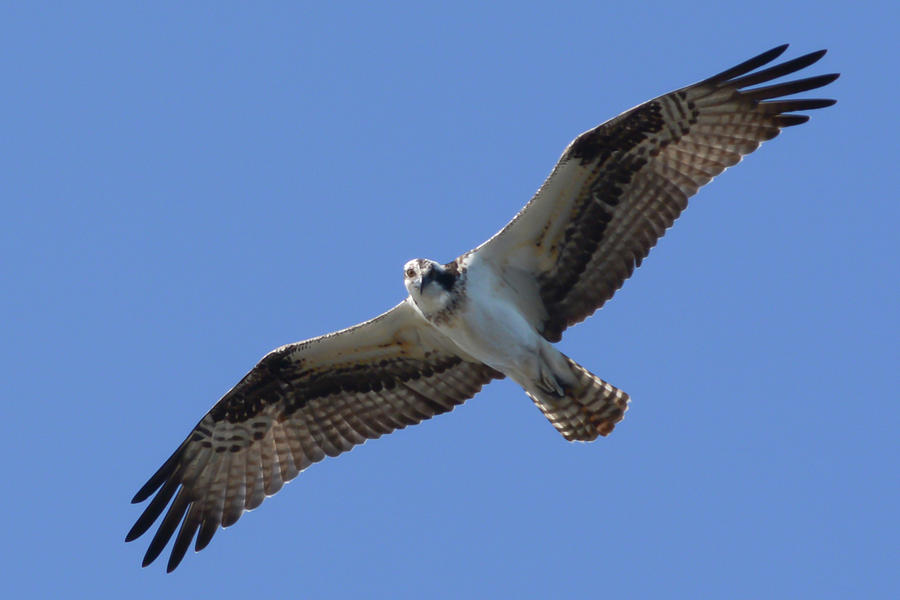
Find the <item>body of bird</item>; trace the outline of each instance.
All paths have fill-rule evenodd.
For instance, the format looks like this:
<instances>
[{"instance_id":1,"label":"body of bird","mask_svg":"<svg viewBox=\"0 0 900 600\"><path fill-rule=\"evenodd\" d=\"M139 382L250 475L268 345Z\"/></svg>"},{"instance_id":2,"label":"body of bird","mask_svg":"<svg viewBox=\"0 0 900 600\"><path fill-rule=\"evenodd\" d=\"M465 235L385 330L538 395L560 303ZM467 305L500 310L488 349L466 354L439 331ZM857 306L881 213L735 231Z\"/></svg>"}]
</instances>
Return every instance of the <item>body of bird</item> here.
<instances>
[{"instance_id":1,"label":"body of bird","mask_svg":"<svg viewBox=\"0 0 900 600\"><path fill-rule=\"evenodd\" d=\"M826 52L819 51L759 70L784 52L782 45L707 79L646 102L578 136L564 151L558 164L530 202L502 230L479 247L446 264L418 258L404 265L404 280L409 297L379 317L341 331L278 348L267 355L204 416L178 448L135 495L133 503L153 498L127 535L126 542L141 536L165 513L142 564L152 563L177 531L167 569L175 569L196 536L195 550L205 548L219 527L230 526L309 465L376 437L451 410L475 394L489 381L507 376L518 383L566 440L589 441L610 433L624 415L630 398L554 348L565 329L587 318L613 296L687 205L687 199L710 180L785 128L803 123L809 118L798 112L831 106L834 100L782 98L824 86L838 77L832 74L758 86L816 63Z\"/></svg>"}]
</instances>

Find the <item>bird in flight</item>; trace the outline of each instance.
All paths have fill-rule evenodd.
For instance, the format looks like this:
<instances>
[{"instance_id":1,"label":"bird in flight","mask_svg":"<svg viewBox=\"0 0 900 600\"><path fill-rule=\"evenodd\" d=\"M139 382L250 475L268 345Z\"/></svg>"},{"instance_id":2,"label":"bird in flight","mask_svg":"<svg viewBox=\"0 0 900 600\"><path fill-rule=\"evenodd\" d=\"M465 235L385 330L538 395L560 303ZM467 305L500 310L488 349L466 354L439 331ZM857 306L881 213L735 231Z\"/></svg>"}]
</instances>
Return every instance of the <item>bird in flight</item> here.
<instances>
[{"instance_id":1,"label":"bird in flight","mask_svg":"<svg viewBox=\"0 0 900 600\"><path fill-rule=\"evenodd\" d=\"M493 380L508 377L517 383L567 441L590 441L610 433L628 408L629 397L553 347L568 327L583 321L612 297L686 207L689 196L784 128L805 123L809 117L798 112L832 106L834 99L784 99L831 83L839 74L827 74L772 84L768 82L810 66L826 53L822 50L762 69L786 50L785 44L702 81L650 100L576 137L530 202L500 231L480 246L445 264L425 259L410 260L402 269L408 297L387 312L362 324L273 350L219 400L133 498L135 504L153 497L125 538L130 542L146 532L165 513L144 557L143 567L154 561L175 534L167 570L175 569L196 537L195 551L205 548L219 527L228 527L311 464L346 451L363 442L452 410Z\"/></svg>"}]
</instances>

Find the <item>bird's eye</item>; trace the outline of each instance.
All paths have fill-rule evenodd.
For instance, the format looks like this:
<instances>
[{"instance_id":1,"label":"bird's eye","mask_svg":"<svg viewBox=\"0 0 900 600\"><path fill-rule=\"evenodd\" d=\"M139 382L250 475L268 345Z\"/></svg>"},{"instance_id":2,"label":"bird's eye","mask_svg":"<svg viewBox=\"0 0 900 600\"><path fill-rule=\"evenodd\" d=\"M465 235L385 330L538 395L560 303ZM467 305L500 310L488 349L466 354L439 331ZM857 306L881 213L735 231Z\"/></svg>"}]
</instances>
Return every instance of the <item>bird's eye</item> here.
<instances>
[{"instance_id":1,"label":"bird's eye","mask_svg":"<svg viewBox=\"0 0 900 600\"><path fill-rule=\"evenodd\" d=\"M408 268L405 273L407 278L412 278L415 276L415 272L413 268Z\"/></svg>"}]
</instances>

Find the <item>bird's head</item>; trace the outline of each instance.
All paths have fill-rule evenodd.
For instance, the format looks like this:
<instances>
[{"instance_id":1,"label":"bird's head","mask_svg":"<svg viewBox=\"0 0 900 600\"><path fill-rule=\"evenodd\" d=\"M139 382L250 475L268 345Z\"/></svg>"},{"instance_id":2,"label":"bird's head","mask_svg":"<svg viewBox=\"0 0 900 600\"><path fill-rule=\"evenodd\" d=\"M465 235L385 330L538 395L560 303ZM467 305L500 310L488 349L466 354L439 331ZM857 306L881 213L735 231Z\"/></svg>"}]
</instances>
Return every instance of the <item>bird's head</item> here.
<instances>
[{"instance_id":1,"label":"bird's head","mask_svg":"<svg viewBox=\"0 0 900 600\"><path fill-rule=\"evenodd\" d=\"M404 264L404 283L411 297L423 309L434 309L439 308L448 301L450 291L457 279L458 275L444 266L434 261L426 259L414 259Z\"/></svg>"}]
</instances>

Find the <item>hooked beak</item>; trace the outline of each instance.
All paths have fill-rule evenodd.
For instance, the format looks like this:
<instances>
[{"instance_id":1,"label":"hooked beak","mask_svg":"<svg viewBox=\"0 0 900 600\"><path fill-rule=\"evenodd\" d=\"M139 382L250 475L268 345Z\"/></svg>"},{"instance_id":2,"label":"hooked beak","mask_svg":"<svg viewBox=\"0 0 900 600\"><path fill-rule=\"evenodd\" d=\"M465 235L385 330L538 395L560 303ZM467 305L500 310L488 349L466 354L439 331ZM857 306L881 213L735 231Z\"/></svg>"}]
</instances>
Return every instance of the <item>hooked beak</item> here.
<instances>
[{"instance_id":1,"label":"hooked beak","mask_svg":"<svg viewBox=\"0 0 900 600\"><path fill-rule=\"evenodd\" d=\"M434 272L434 268L430 268L427 272L423 273L420 280L419 290L420 294L424 288L430 283L434 280L435 273Z\"/></svg>"}]
</instances>

